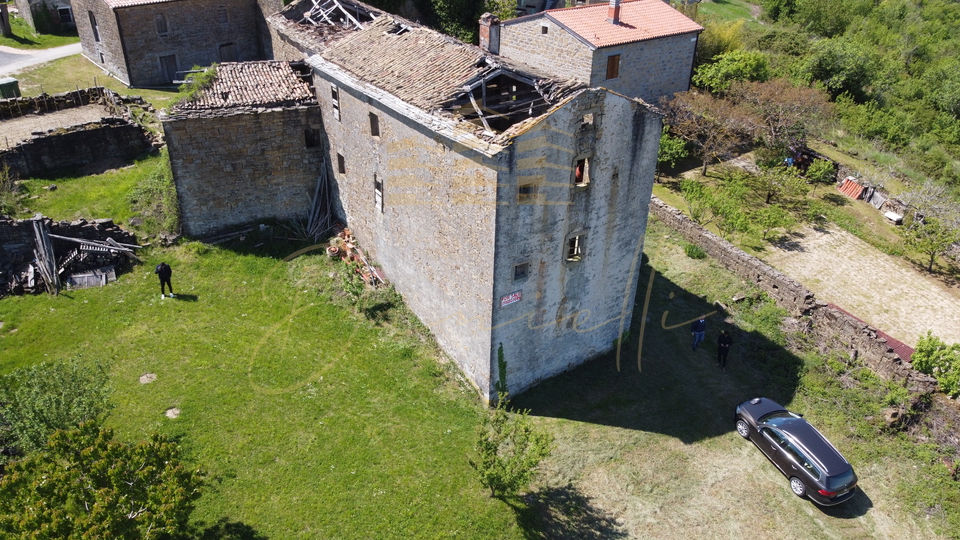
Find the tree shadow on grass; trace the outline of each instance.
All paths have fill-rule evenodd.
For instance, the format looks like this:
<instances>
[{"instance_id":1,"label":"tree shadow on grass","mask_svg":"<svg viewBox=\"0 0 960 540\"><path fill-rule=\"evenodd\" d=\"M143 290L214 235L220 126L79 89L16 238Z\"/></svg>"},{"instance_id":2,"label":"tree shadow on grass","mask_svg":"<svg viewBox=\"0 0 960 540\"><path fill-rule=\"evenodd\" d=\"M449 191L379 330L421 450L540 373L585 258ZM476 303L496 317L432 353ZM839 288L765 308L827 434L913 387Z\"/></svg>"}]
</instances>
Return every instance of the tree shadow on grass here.
<instances>
[{"instance_id":1,"label":"tree shadow on grass","mask_svg":"<svg viewBox=\"0 0 960 540\"><path fill-rule=\"evenodd\" d=\"M615 352L607 353L572 370L552 378L515 397L513 401L518 408L531 410L531 414L669 435L689 444L728 433L734 429L733 411L738 404L757 396L767 397L785 405L793 400L803 368L803 360L755 329L740 328L721 312L707 317L707 339L697 351L691 351L690 322L700 314L712 313L718 308L657 273L651 288L649 309L644 313L644 301L651 268L644 265L641 272L629 339L625 342L618 360ZM720 330L730 331L734 341L724 373L717 365L717 341ZM780 318L768 309L772 321L767 323L777 326ZM645 330L641 333L641 320L646 316ZM752 309L741 305L740 310Z\"/></svg>"},{"instance_id":2,"label":"tree shadow on grass","mask_svg":"<svg viewBox=\"0 0 960 540\"><path fill-rule=\"evenodd\" d=\"M252 527L244 523L235 521L230 521L226 518L222 518L210 526L201 522L198 526L197 534L193 537L197 540L268 540L269 537L258 532Z\"/></svg>"},{"instance_id":3,"label":"tree shadow on grass","mask_svg":"<svg viewBox=\"0 0 960 540\"><path fill-rule=\"evenodd\" d=\"M821 197L822 200L835 206L840 207L846 206L850 205L850 199L843 195L836 193L824 193Z\"/></svg>"},{"instance_id":4,"label":"tree shadow on grass","mask_svg":"<svg viewBox=\"0 0 960 540\"><path fill-rule=\"evenodd\" d=\"M524 533L524 537L531 540L601 540L627 538L627 534L619 528L615 520L593 505L590 498L581 493L575 486L569 484L565 486L542 488L536 492L511 500L506 501L516 514L517 522Z\"/></svg>"}]
</instances>

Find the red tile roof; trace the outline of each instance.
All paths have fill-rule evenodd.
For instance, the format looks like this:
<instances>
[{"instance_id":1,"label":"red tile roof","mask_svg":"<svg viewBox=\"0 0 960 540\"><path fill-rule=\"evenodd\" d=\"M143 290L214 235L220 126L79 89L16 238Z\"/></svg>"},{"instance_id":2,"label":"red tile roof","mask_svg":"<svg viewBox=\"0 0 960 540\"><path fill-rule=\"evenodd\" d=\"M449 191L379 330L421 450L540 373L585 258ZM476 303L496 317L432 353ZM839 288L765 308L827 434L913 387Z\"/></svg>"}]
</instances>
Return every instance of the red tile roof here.
<instances>
[{"instance_id":1,"label":"red tile roof","mask_svg":"<svg viewBox=\"0 0 960 540\"><path fill-rule=\"evenodd\" d=\"M258 61L260 62L222 63L218 65L217 76L209 88L201 90L193 101L187 101L176 104L171 114L177 114L187 111L197 111L228 110L240 107L292 107L316 105L316 98L305 82L301 80L287 62L279 61Z\"/></svg>"},{"instance_id":2,"label":"red tile roof","mask_svg":"<svg viewBox=\"0 0 960 540\"><path fill-rule=\"evenodd\" d=\"M566 28L596 48L606 47L682 34L702 31L703 27L688 18L662 0L634 0L621 3L620 23L615 25L607 21L609 4L599 4L544 11L542 15Z\"/></svg>"},{"instance_id":3,"label":"red tile roof","mask_svg":"<svg viewBox=\"0 0 960 540\"><path fill-rule=\"evenodd\" d=\"M120 8L141 5L153 4L170 2L179 0L103 0L110 8Z\"/></svg>"},{"instance_id":4,"label":"red tile roof","mask_svg":"<svg viewBox=\"0 0 960 540\"><path fill-rule=\"evenodd\" d=\"M842 193L847 196L857 200L860 199L865 188L848 177L838 189Z\"/></svg>"},{"instance_id":5,"label":"red tile roof","mask_svg":"<svg viewBox=\"0 0 960 540\"><path fill-rule=\"evenodd\" d=\"M894 338L881 330L877 329L876 332L878 336L886 340L886 343L901 360L907 363L912 361L912 355L915 349L904 343ZM859 318L833 303L828 303L828 307L840 311L862 323L869 325L869 323Z\"/></svg>"}]
</instances>

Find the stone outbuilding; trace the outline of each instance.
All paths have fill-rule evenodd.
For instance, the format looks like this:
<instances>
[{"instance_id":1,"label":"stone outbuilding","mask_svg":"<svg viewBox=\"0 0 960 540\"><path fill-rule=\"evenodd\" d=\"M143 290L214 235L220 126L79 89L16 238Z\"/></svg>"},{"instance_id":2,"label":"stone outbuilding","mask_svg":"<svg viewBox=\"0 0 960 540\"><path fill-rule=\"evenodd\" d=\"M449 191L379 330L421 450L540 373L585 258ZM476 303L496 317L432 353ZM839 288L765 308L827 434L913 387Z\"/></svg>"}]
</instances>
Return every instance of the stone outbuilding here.
<instances>
[{"instance_id":1,"label":"stone outbuilding","mask_svg":"<svg viewBox=\"0 0 960 540\"><path fill-rule=\"evenodd\" d=\"M558 75L582 81L591 87L600 87L655 104L663 97L689 89L698 37L703 28L661 0L612 0L607 4L586 5L563 9L552 9L502 22L488 13L481 19L480 44L487 51Z\"/></svg>"},{"instance_id":2,"label":"stone outbuilding","mask_svg":"<svg viewBox=\"0 0 960 540\"><path fill-rule=\"evenodd\" d=\"M265 17L281 8L280 0L72 0L77 27L85 57L130 87L168 86L184 79L183 73L195 66L208 66L214 63L269 59L272 55Z\"/></svg>"},{"instance_id":3,"label":"stone outbuilding","mask_svg":"<svg viewBox=\"0 0 960 540\"><path fill-rule=\"evenodd\" d=\"M320 110L315 97L299 72L282 60L239 63L223 63L218 66L216 79L193 100L177 104L161 117L178 195L182 226L186 235L203 236L232 226L269 218L290 219L300 218L308 214L322 159Z\"/></svg>"},{"instance_id":4,"label":"stone outbuilding","mask_svg":"<svg viewBox=\"0 0 960 540\"><path fill-rule=\"evenodd\" d=\"M34 31L47 33L74 28L75 24L71 0L14 0L17 8L17 13Z\"/></svg>"}]
</instances>

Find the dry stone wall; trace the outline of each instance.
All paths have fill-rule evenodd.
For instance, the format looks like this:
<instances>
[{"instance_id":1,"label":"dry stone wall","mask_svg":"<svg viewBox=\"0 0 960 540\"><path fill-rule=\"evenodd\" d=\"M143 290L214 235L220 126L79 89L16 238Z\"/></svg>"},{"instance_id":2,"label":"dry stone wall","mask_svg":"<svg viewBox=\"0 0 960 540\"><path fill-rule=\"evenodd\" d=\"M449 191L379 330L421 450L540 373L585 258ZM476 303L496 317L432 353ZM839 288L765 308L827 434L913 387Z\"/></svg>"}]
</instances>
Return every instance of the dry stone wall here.
<instances>
[{"instance_id":1,"label":"dry stone wall","mask_svg":"<svg viewBox=\"0 0 960 540\"><path fill-rule=\"evenodd\" d=\"M687 241L698 246L730 271L754 283L794 316L807 316L809 323L808 331L815 339L822 352L835 351L845 351L851 359L859 359L881 377L901 382L914 393L930 393L936 391L936 383L934 379L913 369L895 354L884 338L879 336L876 329L846 313L816 300L813 293L794 280L708 231L688 218L680 211L666 204L656 197L651 197L650 212L677 232Z\"/></svg>"}]
</instances>

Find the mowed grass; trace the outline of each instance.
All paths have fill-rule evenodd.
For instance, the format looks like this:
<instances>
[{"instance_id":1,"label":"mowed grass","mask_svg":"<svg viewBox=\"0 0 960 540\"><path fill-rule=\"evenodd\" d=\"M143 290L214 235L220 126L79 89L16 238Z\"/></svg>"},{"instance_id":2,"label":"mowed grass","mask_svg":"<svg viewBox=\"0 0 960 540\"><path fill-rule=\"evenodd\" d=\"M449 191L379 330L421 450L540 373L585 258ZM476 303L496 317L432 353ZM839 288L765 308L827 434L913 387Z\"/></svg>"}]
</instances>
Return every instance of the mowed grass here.
<instances>
[{"instance_id":1,"label":"mowed grass","mask_svg":"<svg viewBox=\"0 0 960 540\"><path fill-rule=\"evenodd\" d=\"M71 32L64 32L60 34L41 34L35 33L23 19L17 16L10 16L10 22L13 35L9 37L0 35L0 45L21 49L43 49L61 46L79 42L79 37L75 31ZM7 6L13 6L12 1Z\"/></svg>"},{"instance_id":2,"label":"mowed grass","mask_svg":"<svg viewBox=\"0 0 960 540\"><path fill-rule=\"evenodd\" d=\"M10 297L0 301L0 372L41 361L80 355L109 362L116 406L108 421L123 439L140 440L157 431L179 439L190 459L208 471L209 483L193 518L208 525L223 520L269 538L522 538L511 507L488 496L467 464L481 408L476 394L436 363L433 346L408 332L378 325L335 305L319 290L335 269L325 257L306 255L288 264L270 256L247 254L195 244L143 253L144 263L105 288L69 291L58 296ZM172 265L177 298L160 299L154 268L162 259ZM156 373L157 381L141 385L140 375ZM163 415L170 407L181 410L176 420Z\"/></svg>"}]
</instances>

